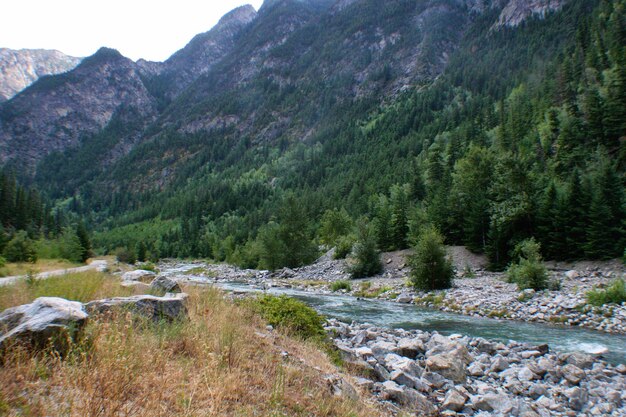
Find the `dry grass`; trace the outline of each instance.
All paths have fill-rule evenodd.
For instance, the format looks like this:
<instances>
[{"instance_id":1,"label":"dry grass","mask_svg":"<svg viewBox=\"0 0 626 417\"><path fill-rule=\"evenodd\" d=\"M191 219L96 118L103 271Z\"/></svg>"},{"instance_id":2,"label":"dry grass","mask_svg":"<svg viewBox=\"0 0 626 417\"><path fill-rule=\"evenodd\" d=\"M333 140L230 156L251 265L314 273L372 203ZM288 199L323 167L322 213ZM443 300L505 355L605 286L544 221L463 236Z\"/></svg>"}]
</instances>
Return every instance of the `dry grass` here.
<instances>
[{"instance_id":1,"label":"dry grass","mask_svg":"<svg viewBox=\"0 0 626 417\"><path fill-rule=\"evenodd\" d=\"M29 303L39 297L46 296L59 297L82 302L114 296L127 296L133 293L132 289L124 288L119 285L119 279L96 271L87 271L80 273L75 273L39 280L22 280L13 285L0 287L0 311L13 306Z\"/></svg>"},{"instance_id":2,"label":"dry grass","mask_svg":"<svg viewBox=\"0 0 626 417\"><path fill-rule=\"evenodd\" d=\"M384 412L365 402L333 397L323 378L323 374L337 372L324 353L314 346L274 332L268 333L263 322L248 309L226 300L215 290L190 289L189 319L173 324L152 324L122 313L115 317L102 317L91 320L86 329L84 341L77 344L64 360L53 354L32 355L22 350L14 350L7 356L0 370L0 415L17 416L70 416L91 417L136 416L140 417L181 416L382 416ZM85 291L99 296L103 292L117 290L105 279L100 289ZM288 359L282 358L281 351L289 351Z\"/></svg>"},{"instance_id":3,"label":"dry grass","mask_svg":"<svg viewBox=\"0 0 626 417\"><path fill-rule=\"evenodd\" d=\"M34 274L77 267L81 265L64 260L56 259L41 259L34 263L7 263L4 267L0 268L0 276L17 276L26 275L33 272Z\"/></svg>"}]
</instances>

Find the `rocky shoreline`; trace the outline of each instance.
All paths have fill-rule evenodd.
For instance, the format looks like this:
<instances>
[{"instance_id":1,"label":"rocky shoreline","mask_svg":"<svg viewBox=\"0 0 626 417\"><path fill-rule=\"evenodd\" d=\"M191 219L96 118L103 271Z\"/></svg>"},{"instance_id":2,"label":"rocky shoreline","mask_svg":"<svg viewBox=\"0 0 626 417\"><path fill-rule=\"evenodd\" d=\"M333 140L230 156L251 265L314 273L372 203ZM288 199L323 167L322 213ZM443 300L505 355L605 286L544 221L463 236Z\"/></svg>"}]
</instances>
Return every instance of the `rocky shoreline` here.
<instances>
[{"instance_id":1,"label":"rocky shoreline","mask_svg":"<svg viewBox=\"0 0 626 417\"><path fill-rule=\"evenodd\" d=\"M349 369L360 375L354 382L357 386L372 393L378 400L411 408L421 416L481 416L489 415L533 417L566 416L626 416L626 365L612 366L590 355L579 353L558 354L550 352L548 346L534 346L512 342L507 344L493 342L480 338L470 338L459 335L443 336L435 332L392 330L373 327L367 324L347 324L331 319L326 326Z\"/></svg>"},{"instance_id":2,"label":"rocky shoreline","mask_svg":"<svg viewBox=\"0 0 626 417\"><path fill-rule=\"evenodd\" d=\"M333 260L328 253L314 264L296 269L284 269L273 272L240 269L229 265L197 263L192 266L188 264L164 263L162 267L186 281L202 280L229 281L238 281L264 288L277 287L292 288L317 293L330 294L333 283L344 280L351 285L349 290L343 289L337 292L357 297L374 298L412 304L477 317L574 326L615 334L626 334L626 303L593 307L586 302L586 294L590 289L607 287L613 279L626 277L626 268L617 262L607 263L582 263L565 265L549 264L550 279L558 284L558 289L536 292L532 290L518 291L516 284L506 283L504 273L487 272L476 256L467 255L462 249L453 247L457 272L453 287L448 290L429 293L416 291L407 284L409 271L404 260L405 252L383 254L384 271L379 275L366 279L351 280L346 270L346 260ZM471 271L472 278L467 277L467 270Z\"/></svg>"}]
</instances>

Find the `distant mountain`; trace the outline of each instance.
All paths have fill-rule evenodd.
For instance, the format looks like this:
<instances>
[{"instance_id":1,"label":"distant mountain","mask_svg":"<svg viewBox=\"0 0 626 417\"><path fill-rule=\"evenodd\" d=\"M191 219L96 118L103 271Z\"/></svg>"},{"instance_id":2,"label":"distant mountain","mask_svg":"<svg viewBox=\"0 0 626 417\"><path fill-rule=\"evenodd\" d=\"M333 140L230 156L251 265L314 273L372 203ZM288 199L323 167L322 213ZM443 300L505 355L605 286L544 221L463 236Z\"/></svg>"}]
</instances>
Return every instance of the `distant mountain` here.
<instances>
[{"instance_id":1,"label":"distant mountain","mask_svg":"<svg viewBox=\"0 0 626 417\"><path fill-rule=\"evenodd\" d=\"M256 234L277 217L284 196L297 195L312 219L319 219L324 210L345 207L351 215L375 217L378 206L387 204L381 193L399 197L405 189L417 222L435 223L450 242L474 245L475 251L489 251L494 265L505 265L515 243L553 226L539 223L545 193L565 207L607 208L603 200L610 200L613 218L596 210L597 219L620 224L620 198L612 189L592 198L590 190L584 203L566 203L571 190L596 184L617 185L610 173L623 171L623 161L607 168L606 159L626 160L620 144L624 123L624 0L387 0L267 0L258 11L247 5L227 14L211 31L198 35L165 62L132 61L109 49L102 49L68 73L42 78L14 98L0 104L0 163L53 197L68 203L102 230L100 245L110 249L144 241L161 256L239 256L237 262L256 267L254 255ZM594 241L620 242L620 237L567 237L595 249ZM470 217L463 211L478 187L482 190ZM486 171L470 175L481 187L462 182L475 165ZM542 246L560 254L544 233ZM608 229L598 222L598 234ZM480 164L468 157L485 158Z\"/></svg>"},{"instance_id":2,"label":"distant mountain","mask_svg":"<svg viewBox=\"0 0 626 417\"><path fill-rule=\"evenodd\" d=\"M0 101L8 100L43 76L64 73L76 67L81 60L81 58L72 57L55 50L31 49L12 50L5 48L0 48Z\"/></svg>"}]
</instances>

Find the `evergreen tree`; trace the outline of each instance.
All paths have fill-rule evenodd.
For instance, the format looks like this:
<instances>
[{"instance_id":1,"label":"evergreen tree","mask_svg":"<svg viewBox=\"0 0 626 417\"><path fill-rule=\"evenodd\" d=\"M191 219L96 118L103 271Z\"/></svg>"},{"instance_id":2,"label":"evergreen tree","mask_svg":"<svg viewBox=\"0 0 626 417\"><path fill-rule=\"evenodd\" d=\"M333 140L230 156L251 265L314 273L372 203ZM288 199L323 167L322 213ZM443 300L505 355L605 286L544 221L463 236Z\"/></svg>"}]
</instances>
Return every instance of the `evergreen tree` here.
<instances>
[{"instance_id":1,"label":"evergreen tree","mask_svg":"<svg viewBox=\"0 0 626 417\"><path fill-rule=\"evenodd\" d=\"M89 235L85 226L82 221L77 224L76 231L76 235L78 239L80 246L80 262L86 262L92 255L92 250L91 241ZM144 261L145 259L145 250L144 252Z\"/></svg>"},{"instance_id":2,"label":"evergreen tree","mask_svg":"<svg viewBox=\"0 0 626 417\"><path fill-rule=\"evenodd\" d=\"M405 249L408 245L407 241L408 233L408 199L405 187L396 185L391 188L390 195L391 217L390 226L393 244L393 249Z\"/></svg>"},{"instance_id":3,"label":"evergreen tree","mask_svg":"<svg viewBox=\"0 0 626 417\"><path fill-rule=\"evenodd\" d=\"M446 289L451 287L454 273L453 267L449 259L447 258L442 236L435 228L430 227L423 230L414 250L414 254L409 259L409 264L411 268L410 278L413 285L416 289L427 291Z\"/></svg>"}]
</instances>

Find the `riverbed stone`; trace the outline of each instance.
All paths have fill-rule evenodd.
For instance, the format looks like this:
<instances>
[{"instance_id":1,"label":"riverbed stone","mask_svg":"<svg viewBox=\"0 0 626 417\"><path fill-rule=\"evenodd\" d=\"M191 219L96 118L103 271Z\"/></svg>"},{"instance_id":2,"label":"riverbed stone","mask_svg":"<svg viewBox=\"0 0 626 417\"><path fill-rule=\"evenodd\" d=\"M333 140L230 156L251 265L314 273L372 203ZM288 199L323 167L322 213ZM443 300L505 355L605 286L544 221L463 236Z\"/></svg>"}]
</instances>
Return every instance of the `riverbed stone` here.
<instances>
[{"instance_id":1,"label":"riverbed stone","mask_svg":"<svg viewBox=\"0 0 626 417\"><path fill-rule=\"evenodd\" d=\"M574 385L578 385L585 376L585 372L577 366L570 364L566 364L562 369L562 373L564 378L570 383Z\"/></svg>"},{"instance_id":2,"label":"riverbed stone","mask_svg":"<svg viewBox=\"0 0 626 417\"><path fill-rule=\"evenodd\" d=\"M393 381L387 381L382 384L382 394L384 399L392 400L402 405L410 408L416 411L418 415L429 416L435 415L437 411L436 407L424 396L415 390L410 388L404 387L399 385Z\"/></svg>"},{"instance_id":3,"label":"riverbed stone","mask_svg":"<svg viewBox=\"0 0 626 417\"><path fill-rule=\"evenodd\" d=\"M490 370L492 372L500 372L508 368L510 364L509 363L509 362L500 355L497 355L494 359L491 365Z\"/></svg>"},{"instance_id":4,"label":"riverbed stone","mask_svg":"<svg viewBox=\"0 0 626 417\"><path fill-rule=\"evenodd\" d=\"M458 383L464 382L467 374L465 364L458 356L451 354L440 354L428 357L425 364L428 370L439 374L446 378Z\"/></svg>"},{"instance_id":5,"label":"riverbed stone","mask_svg":"<svg viewBox=\"0 0 626 417\"><path fill-rule=\"evenodd\" d=\"M468 396L454 389L447 393L443 403L442 408L446 410L450 410L458 412L464 408L468 398Z\"/></svg>"},{"instance_id":6,"label":"riverbed stone","mask_svg":"<svg viewBox=\"0 0 626 417\"><path fill-rule=\"evenodd\" d=\"M574 352L566 355L564 357L566 363L574 365L579 368L584 369L589 369L594 364L595 360L592 356L581 352Z\"/></svg>"}]
</instances>

